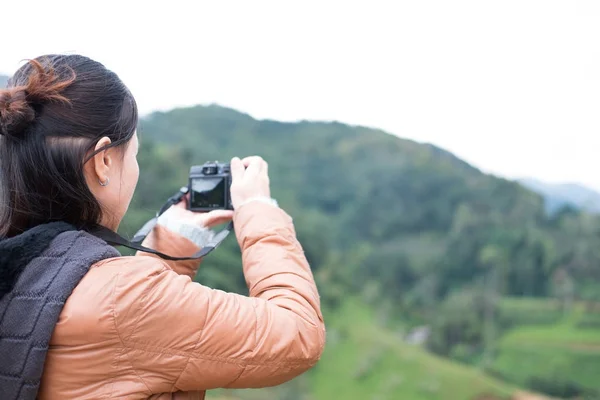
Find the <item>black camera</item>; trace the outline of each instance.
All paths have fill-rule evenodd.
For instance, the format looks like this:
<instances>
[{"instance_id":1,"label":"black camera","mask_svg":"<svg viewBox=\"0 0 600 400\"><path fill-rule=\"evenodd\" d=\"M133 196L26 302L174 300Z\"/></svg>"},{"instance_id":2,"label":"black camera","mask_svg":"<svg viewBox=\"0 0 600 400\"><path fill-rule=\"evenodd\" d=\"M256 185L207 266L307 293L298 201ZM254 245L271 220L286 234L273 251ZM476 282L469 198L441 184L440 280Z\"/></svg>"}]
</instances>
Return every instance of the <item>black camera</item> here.
<instances>
[{"instance_id":1,"label":"black camera","mask_svg":"<svg viewBox=\"0 0 600 400\"><path fill-rule=\"evenodd\" d=\"M233 210L230 193L231 177L230 164L215 162L207 162L203 165L198 165L190 167L189 182L189 187L190 199L188 208L192 211L197 211L204 212L221 209Z\"/></svg>"}]
</instances>

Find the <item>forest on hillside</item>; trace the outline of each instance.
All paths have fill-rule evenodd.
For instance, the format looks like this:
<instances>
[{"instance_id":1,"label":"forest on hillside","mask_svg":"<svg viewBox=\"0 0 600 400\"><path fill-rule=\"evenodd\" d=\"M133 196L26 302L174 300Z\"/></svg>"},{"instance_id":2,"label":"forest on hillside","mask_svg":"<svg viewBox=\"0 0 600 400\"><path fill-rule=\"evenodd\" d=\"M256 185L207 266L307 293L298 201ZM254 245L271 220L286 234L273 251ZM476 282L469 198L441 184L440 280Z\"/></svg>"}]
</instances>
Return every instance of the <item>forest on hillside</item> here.
<instances>
[{"instance_id":1,"label":"forest on hillside","mask_svg":"<svg viewBox=\"0 0 600 400\"><path fill-rule=\"evenodd\" d=\"M548 215L541 197L514 182L485 174L440 148L399 138L379 130L330 122L283 123L269 120L256 120L245 114L215 105L152 113L141 121L139 162L141 174L136 194L121 231L129 236L151 216L165 200L187 181L189 166L212 160L228 161L232 156L261 155L269 164L273 196L294 219L298 235L315 274L320 289L328 325L328 344L322 362L311 372L273 392L276 399L327 399L342 392L348 398L472 399L489 392L507 400L518 388L563 398L593 398L600 395L600 385L595 377L600 369L600 218L570 208ZM231 237L205 260L196 280L208 286L246 294L238 245ZM223 398L262 398L253 391L243 391ZM419 344L409 344L416 331L424 334ZM481 386L470 382L479 379Z\"/></svg>"}]
</instances>

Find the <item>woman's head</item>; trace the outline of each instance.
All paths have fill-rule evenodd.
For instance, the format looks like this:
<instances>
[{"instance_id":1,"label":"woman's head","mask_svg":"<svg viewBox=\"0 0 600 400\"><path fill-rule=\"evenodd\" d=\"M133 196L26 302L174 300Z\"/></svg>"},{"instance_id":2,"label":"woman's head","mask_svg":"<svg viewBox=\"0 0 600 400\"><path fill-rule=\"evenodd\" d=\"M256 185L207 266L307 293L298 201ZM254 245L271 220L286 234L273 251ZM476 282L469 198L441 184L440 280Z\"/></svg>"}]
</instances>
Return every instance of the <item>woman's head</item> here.
<instances>
[{"instance_id":1,"label":"woman's head","mask_svg":"<svg viewBox=\"0 0 600 400\"><path fill-rule=\"evenodd\" d=\"M28 62L16 72L5 89L0 89L0 236L10 237L39 224L54 221L64 221L84 229L99 223L113 229L117 228L130 203L139 175L136 157L138 144L136 132L138 119L137 106L132 95L116 74L89 58L77 55L47 55Z\"/></svg>"}]
</instances>

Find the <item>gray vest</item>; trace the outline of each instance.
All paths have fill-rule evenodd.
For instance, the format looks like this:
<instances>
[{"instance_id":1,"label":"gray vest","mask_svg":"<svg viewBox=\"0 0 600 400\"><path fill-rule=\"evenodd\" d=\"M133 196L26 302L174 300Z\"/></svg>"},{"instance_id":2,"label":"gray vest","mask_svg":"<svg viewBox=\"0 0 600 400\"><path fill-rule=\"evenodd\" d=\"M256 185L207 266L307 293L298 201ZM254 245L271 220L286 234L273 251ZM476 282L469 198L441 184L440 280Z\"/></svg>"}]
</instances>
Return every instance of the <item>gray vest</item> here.
<instances>
[{"instance_id":1,"label":"gray vest","mask_svg":"<svg viewBox=\"0 0 600 400\"><path fill-rule=\"evenodd\" d=\"M0 315L0 400L32 400L36 398L43 372L44 364L51 337L66 300L93 264L104 259L119 256L118 251L102 240L82 231L75 230L72 226L60 222L38 226L16 237L0 240Z\"/></svg>"}]
</instances>

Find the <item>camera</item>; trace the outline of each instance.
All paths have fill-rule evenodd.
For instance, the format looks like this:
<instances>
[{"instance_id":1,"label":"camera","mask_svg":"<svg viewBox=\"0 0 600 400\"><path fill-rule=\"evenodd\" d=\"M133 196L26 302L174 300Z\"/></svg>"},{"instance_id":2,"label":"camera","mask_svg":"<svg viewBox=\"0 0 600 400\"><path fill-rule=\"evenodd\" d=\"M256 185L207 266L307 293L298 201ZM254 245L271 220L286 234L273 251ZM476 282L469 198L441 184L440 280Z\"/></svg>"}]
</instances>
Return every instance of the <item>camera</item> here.
<instances>
[{"instance_id":1,"label":"camera","mask_svg":"<svg viewBox=\"0 0 600 400\"><path fill-rule=\"evenodd\" d=\"M221 209L233 210L230 193L231 181L232 183L230 165L231 164L215 162L207 162L202 165L195 165L190 168L189 179L189 194L190 192L189 210L194 211L204 212Z\"/></svg>"}]
</instances>

